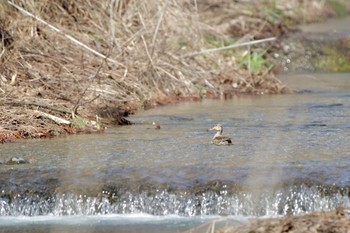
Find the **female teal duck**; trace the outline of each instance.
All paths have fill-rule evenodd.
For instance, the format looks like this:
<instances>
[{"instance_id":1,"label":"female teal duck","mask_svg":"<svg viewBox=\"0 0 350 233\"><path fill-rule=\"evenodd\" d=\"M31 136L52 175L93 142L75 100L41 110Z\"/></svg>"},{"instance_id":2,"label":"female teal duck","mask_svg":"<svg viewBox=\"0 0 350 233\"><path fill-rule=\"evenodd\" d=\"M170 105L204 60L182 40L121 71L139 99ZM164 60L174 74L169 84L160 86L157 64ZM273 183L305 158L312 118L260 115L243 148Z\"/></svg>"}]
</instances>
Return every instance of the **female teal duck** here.
<instances>
[{"instance_id":1,"label":"female teal duck","mask_svg":"<svg viewBox=\"0 0 350 233\"><path fill-rule=\"evenodd\" d=\"M209 129L211 131L215 130L217 131L212 140L211 143L217 145L228 145L232 144L232 142L231 138L223 136L222 137L223 127L219 124L218 124Z\"/></svg>"}]
</instances>

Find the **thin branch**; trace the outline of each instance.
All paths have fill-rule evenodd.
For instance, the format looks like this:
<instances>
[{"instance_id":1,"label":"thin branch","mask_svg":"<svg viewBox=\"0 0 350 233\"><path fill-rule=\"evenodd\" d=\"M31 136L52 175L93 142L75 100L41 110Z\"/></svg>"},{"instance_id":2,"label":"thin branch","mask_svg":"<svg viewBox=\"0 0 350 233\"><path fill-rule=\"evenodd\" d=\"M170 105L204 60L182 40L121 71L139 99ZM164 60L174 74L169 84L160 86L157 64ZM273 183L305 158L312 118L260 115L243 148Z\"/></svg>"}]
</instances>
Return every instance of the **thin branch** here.
<instances>
[{"instance_id":1,"label":"thin branch","mask_svg":"<svg viewBox=\"0 0 350 233\"><path fill-rule=\"evenodd\" d=\"M160 25L164 17L164 15L168 6L169 0L166 0L166 1L164 5L160 16L156 26L152 40L152 47L151 47L152 49L150 54L152 55L150 56L153 56L155 45L156 38L159 30Z\"/></svg>"},{"instance_id":2,"label":"thin branch","mask_svg":"<svg viewBox=\"0 0 350 233\"><path fill-rule=\"evenodd\" d=\"M147 44L142 34L141 37L141 38L143 42L145 49L147 55L149 59L149 61L153 68L154 68L154 64L151 56L148 49Z\"/></svg>"},{"instance_id":3,"label":"thin branch","mask_svg":"<svg viewBox=\"0 0 350 233\"><path fill-rule=\"evenodd\" d=\"M0 60L1 58L5 52L5 47L0 54Z\"/></svg>"},{"instance_id":4,"label":"thin branch","mask_svg":"<svg viewBox=\"0 0 350 233\"><path fill-rule=\"evenodd\" d=\"M246 46L250 46L255 44L264 43L269 41L273 41L277 39L276 37L272 37L264 39L258 40L257 40L235 44L218 48L209 49L196 52L191 53L182 57L186 58L191 57L192 57L203 54L211 53L234 48Z\"/></svg>"},{"instance_id":5,"label":"thin branch","mask_svg":"<svg viewBox=\"0 0 350 233\"><path fill-rule=\"evenodd\" d=\"M140 36L143 42L145 48L145 52L146 52L148 59L149 57L149 62L152 66L154 69L154 65L150 52L149 54L149 50L146 42L143 35ZM143 28L146 28L146 26L144 22L144 20L141 14L139 13L138 15L143 26Z\"/></svg>"},{"instance_id":6,"label":"thin branch","mask_svg":"<svg viewBox=\"0 0 350 233\"><path fill-rule=\"evenodd\" d=\"M110 0L109 6L109 10L110 30L112 38L112 47L116 46L119 52L121 49L121 47L119 43L117 42L115 34L115 27L113 17L115 9L116 4L116 0Z\"/></svg>"},{"instance_id":7,"label":"thin branch","mask_svg":"<svg viewBox=\"0 0 350 233\"><path fill-rule=\"evenodd\" d=\"M74 117L77 112L78 108L81 104L80 103L82 99L85 95L87 90L88 90L92 83L93 82L90 82L90 83L84 90L80 97L76 103L73 108L72 113L73 119ZM107 56L105 58L101 63L94 75L91 78L91 80L92 80L97 77L100 72L100 69L101 71L103 65L106 61L108 58L109 54L111 50L112 49L110 49ZM91 102L99 97L98 95L95 99L94 97L93 100Z\"/></svg>"}]
</instances>

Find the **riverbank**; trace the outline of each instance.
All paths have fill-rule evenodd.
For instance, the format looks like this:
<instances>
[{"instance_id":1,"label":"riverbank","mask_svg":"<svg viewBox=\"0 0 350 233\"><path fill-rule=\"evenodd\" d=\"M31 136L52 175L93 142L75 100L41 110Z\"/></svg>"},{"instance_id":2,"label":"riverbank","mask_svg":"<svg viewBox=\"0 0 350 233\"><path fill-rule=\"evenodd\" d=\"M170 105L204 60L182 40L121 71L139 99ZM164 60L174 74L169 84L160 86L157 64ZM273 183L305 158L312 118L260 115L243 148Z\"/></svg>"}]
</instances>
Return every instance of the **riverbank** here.
<instances>
[{"instance_id":1,"label":"riverbank","mask_svg":"<svg viewBox=\"0 0 350 233\"><path fill-rule=\"evenodd\" d=\"M212 232L221 233L252 233L250 232L269 233L292 232L294 233L315 232L325 232L340 233L349 232L350 226L350 222L349 209L340 206L334 210L310 213L295 216L295 215L288 216L281 218L272 218L250 219L248 224L236 223L228 227L220 227L220 223L227 221L225 218L216 220L208 224L202 225L201 228L205 233L205 229L213 229ZM185 232L191 232L190 230Z\"/></svg>"},{"instance_id":2,"label":"riverbank","mask_svg":"<svg viewBox=\"0 0 350 233\"><path fill-rule=\"evenodd\" d=\"M273 74L279 70L268 59L270 49L283 46L278 38L291 30L294 24L310 22L347 13L347 1L310 1L306 3L283 1L256 1L252 3L223 1L219 5L214 1L177 2L168 0L163 2L154 1L141 4L137 1L100 2L95 0L88 3L81 1L72 2L62 1L50 4L21 1L16 4L4 1L0 5L1 68L0 91L1 124L0 133L0 142L7 142L22 138L43 138L82 132L102 132L105 125L115 125L132 124L124 117L142 108L146 108L183 101L197 101L203 98L230 98L235 95L246 94L272 94L290 92L289 88L279 81ZM212 52L225 46L253 41L267 38L277 38L272 41L251 46Z\"/></svg>"}]
</instances>

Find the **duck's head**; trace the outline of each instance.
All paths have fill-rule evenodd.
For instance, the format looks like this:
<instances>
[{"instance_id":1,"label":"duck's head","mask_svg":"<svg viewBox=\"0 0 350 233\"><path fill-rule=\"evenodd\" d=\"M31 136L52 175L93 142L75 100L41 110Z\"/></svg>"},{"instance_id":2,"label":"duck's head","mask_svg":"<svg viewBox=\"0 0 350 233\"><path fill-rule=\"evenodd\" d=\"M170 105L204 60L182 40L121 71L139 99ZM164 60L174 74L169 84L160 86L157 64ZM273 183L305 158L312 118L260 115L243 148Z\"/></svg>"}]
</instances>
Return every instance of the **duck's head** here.
<instances>
[{"instance_id":1,"label":"duck's head","mask_svg":"<svg viewBox=\"0 0 350 233\"><path fill-rule=\"evenodd\" d=\"M222 132L223 129L221 125L219 124L214 125L212 128L208 129L211 131L213 131L213 130Z\"/></svg>"}]
</instances>

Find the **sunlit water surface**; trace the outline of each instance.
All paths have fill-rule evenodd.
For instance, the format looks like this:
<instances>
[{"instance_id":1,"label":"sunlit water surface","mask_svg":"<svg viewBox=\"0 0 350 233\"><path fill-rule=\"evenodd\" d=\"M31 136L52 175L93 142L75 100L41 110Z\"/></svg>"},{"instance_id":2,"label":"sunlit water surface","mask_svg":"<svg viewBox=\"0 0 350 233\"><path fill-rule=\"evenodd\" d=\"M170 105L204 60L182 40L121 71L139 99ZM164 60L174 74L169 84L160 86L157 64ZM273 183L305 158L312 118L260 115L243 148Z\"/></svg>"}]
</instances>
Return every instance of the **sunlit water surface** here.
<instances>
[{"instance_id":1,"label":"sunlit water surface","mask_svg":"<svg viewBox=\"0 0 350 233\"><path fill-rule=\"evenodd\" d=\"M107 129L105 134L78 135L49 140L30 140L1 145L0 151L3 162L15 155L29 160L31 164L15 165L0 165L0 183L3 194L0 198L0 225L8 232L17 232L27 226L34 232L63 232L69 229L92 232L109 232L112 228L124 232L175 232L182 231L218 216L246 217L280 215L333 208L340 203L350 206L348 191L350 184L350 152L349 148L350 130L350 74L314 74L294 75L281 77L291 87L297 89L302 86L303 90L300 94L284 95L240 96L227 101L212 100L161 107L137 113L129 118L135 125ZM213 133L206 130L217 122L223 125L225 135L231 137L234 145L230 146L215 146L210 143ZM35 197L20 192L35 189ZM155 120L160 123L162 129L156 130L152 124ZM9 199L8 193L18 193L18 199ZM51 197L43 196L39 193L50 193Z\"/></svg>"}]
</instances>

